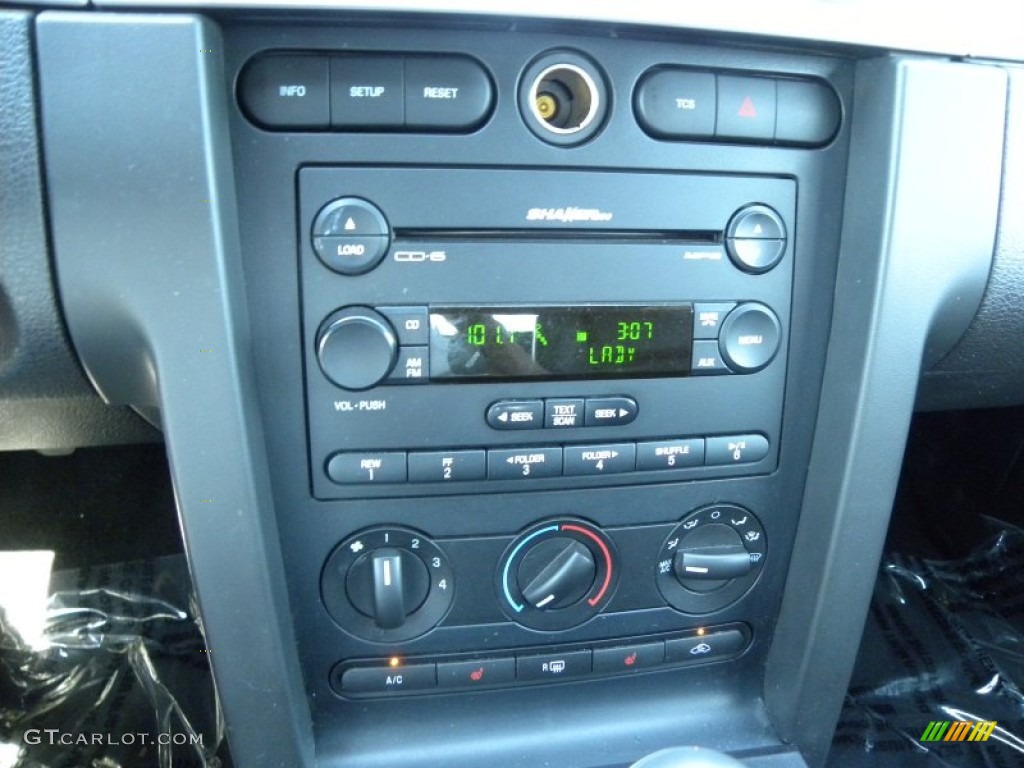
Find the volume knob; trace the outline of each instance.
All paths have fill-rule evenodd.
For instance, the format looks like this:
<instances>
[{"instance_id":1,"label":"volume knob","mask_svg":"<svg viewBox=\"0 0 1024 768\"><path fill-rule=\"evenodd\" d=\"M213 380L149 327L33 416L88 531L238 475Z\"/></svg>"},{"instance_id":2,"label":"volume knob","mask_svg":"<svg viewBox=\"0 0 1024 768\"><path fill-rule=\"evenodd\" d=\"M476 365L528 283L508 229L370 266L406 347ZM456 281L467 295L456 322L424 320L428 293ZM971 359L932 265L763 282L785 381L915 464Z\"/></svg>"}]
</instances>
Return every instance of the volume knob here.
<instances>
[{"instance_id":1,"label":"volume knob","mask_svg":"<svg viewBox=\"0 0 1024 768\"><path fill-rule=\"evenodd\" d=\"M398 346L395 331L384 317L368 307L348 307L334 312L321 324L316 341L316 353L321 369L326 377L341 388L352 390L362 390L370 388L387 377L393 368L397 357Z\"/></svg>"}]
</instances>

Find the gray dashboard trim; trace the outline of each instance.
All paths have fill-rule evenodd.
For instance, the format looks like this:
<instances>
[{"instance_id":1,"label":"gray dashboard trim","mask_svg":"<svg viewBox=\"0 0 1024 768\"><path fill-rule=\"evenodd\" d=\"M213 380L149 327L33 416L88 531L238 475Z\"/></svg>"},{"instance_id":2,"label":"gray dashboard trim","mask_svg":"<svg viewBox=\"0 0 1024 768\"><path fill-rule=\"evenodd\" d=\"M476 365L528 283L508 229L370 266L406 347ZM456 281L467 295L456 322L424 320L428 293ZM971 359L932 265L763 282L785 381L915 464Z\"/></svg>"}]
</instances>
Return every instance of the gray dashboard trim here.
<instances>
[{"instance_id":1,"label":"gray dashboard trim","mask_svg":"<svg viewBox=\"0 0 1024 768\"><path fill-rule=\"evenodd\" d=\"M886 0L850 0L842 3L825 0L799 0L770 8L758 0L719 0L707 3L667 3L662 0L635 0L631 3L575 0L556 3L535 0L363 0L94 0L95 6L111 8L145 8L333 10L384 12L447 13L622 23L858 45L897 50L1024 61L1024 4L1002 0L980 0L970 3L925 5L917 3L893 3Z\"/></svg>"},{"instance_id":2,"label":"gray dashboard trim","mask_svg":"<svg viewBox=\"0 0 1024 768\"><path fill-rule=\"evenodd\" d=\"M920 371L931 335L964 284L975 284L980 269L987 274L992 258L991 238L1000 182L1007 81L1005 72L993 67L896 57L863 61L857 68L849 171L831 337L803 507L781 611L766 672L766 703L784 739L798 745L812 766L823 764L854 664L888 525Z\"/></svg>"},{"instance_id":3,"label":"gray dashboard trim","mask_svg":"<svg viewBox=\"0 0 1024 768\"><path fill-rule=\"evenodd\" d=\"M214 24L194 16L97 14L56 11L40 14L37 25L42 122L58 278L70 330L88 373L109 401L160 406L189 565L198 594L215 678L224 709L232 713L227 732L236 765L293 766L312 764L312 733L291 627L250 348L239 239L220 34Z\"/></svg>"}]
</instances>

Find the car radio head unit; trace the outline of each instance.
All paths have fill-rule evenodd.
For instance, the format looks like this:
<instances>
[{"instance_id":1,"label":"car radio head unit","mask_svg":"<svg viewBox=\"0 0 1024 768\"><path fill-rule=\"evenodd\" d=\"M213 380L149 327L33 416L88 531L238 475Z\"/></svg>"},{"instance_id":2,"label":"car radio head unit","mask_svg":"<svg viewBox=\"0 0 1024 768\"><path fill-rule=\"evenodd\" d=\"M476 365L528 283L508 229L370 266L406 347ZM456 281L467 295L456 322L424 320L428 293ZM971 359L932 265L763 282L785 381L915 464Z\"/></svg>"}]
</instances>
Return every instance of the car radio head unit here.
<instances>
[{"instance_id":1,"label":"car radio head unit","mask_svg":"<svg viewBox=\"0 0 1024 768\"><path fill-rule=\"evenodd\" d=\"M796 183L786 178L644 173L417 168L316 167L299 170L299 237L311 483L316 498L340 498L508 490L659 481L763 473L774 469L780 428L791 292Z\"/></svg>"}]
</instances>

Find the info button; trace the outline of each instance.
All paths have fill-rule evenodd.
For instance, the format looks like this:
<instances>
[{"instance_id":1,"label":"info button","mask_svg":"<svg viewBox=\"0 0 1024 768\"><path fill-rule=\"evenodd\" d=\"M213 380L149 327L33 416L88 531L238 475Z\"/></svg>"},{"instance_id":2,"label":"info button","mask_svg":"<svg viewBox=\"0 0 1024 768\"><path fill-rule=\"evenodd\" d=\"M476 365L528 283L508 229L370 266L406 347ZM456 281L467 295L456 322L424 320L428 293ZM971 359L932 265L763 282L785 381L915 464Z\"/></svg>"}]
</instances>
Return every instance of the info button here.
<instances>
[{"instance_id":1,"label":"info button","mask_svg":"<svg viewBox=\"0 0 1024 768\"><path fill-rule=\"evenodd\" d=\"M544 427L544 403L540 400L524 400L520 401L501 401L493 403L487 410L486 419L488 425L494 429L506 430L538 429Z\"/></svg>"}]
</instances>

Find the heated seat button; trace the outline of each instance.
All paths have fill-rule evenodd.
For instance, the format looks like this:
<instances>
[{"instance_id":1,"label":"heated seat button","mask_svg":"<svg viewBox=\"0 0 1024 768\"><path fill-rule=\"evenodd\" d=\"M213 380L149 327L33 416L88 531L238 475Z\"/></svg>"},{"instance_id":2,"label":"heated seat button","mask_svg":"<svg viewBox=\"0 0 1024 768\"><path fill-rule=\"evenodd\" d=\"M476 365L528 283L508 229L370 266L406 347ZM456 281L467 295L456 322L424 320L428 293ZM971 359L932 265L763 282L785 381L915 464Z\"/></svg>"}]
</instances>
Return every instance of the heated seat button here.
<instances>
[{"instance_id":1,"label":"heated seat button","mask_svg":"<svg viewBox=\"0 0 1024 768\"><path fill-rule=\"evenodd\" d=\"M395 667L389 666L354 667L344 670L340 677L340 692L344 694L397 693L427 690L436 687L436 675L435 664L416 664Z\"/></svg>"},{"instance_id":2,"label":"heated seat button","mask_svg":"<svg viewBox=\"0 0 1024 768\"><path fill-rule=\"evenodd\" d=\"M714 74L672 69L658 69L645 74L635 91L634 106L637 120L643 130L656 138L674 139L712 137L715 132L716 102L716 83Z\"/></svg>"},{"instance_id":3,"label":"heated seat button","mask_svg":"<svg viewBox=\"0 0 1024 768\"><path fill-rule=\"evenodd\" d=\"M404 126L403 73L403 60L399 57L351 55L330 57L330 89L331 123L333 127L345 129L372 129L399 130Z\"/></svg>"},{"instance_id":4,"label":"heated seat button","mask_svg":"<svg viewBox=\"0 0 1024 768\"><path fill-rule=\"evenodd\" d=\"M239 80L239 98L246 113L261 126L272 129L304 128L309 129L326 129L329 123L328 78L328 57L320 56L275 54L262 56L249 63L243 71Z\"/></svg>"},{"instance_id":5,"label":"heated seat button","mask_svg":"<svg viewBox=\"0 0 1024 768\"><path fill-rule=\"evenodd\" d=\"M488 424L492 429L506 430L538 429L544 427L544 403L540 400L524 400L520 401L500 401L492 404L488 409L485 417Z\"/></svg>"},{"instance_id":6,"label":"heated seat button","mask_svg":"<svg viewBox=\"0 0 1024 768\"><path fill-rule=\"evenodd\" d=\"M467 131L476 127L485 120L490 111L493 99L491 83L484 69L473 60L463 57L406 57L405 62L405 125L409 130Z\"/></svg>"},{"instance_id":7,"label":"heated seat button","mask_svg":"<svg viewBox=\"0 0 1024 768\"><path fill-rule=\"evenodd\" d=\"M438 688L465 688L484 687L514 683L516 676L516 663L514 658L496 658L473 661L441 662L437 665Z\"/></svg>"},{"instance_id":8,"label":"heated seat button","mask_svg":"<svg viewBox=\"0 0 1024 768\"><path fill-rule=\"evenodd\" d=\"M605 426L620 426L631 423L636 417L638 412L637 402L633 399L628 397L603 397L601 398L588 398L585 403L585 423L586 427Z\"/></svg>"},{"instance_id":9,"label":"heated seat button","mask_svg":"<svg viewBox=\"0 0 1024 768\"><path fill-rule=\"evenodd\" d=\"M738 630L713 631L702 635L673 639L665 641L665 661L669 663L690 662L699 662L737 654L742 651L746 643L743 633Z\"/></svg>"},{"instance_id":10,"label":"heated seat button","mask_svg":"<svg viewBox=\"0 0 1024 768\"><path fill-rule=\"evenodd\" d=\"M593 649L593 672L598 673L620 673L658 666L664 662L665 651L663 642L652 642L608 648Z\"/></svg>"},{"instance_id":11,"label":"heated seat button","mask_svg":"<svg viewBox=\"0 0 1024 768\"><path fill-rule=\"evenodd\" d=\"M776 82L772 79L717 75L717 104L716 137L769 143L774 139L776 111Z\"/></svg>"},{"instance_id":12,"label":"heated seat button","mask_svg":"<svg viewBox=\"0 0 1024 768\"><path fill-rule=\"evenodd\" d=\"M517 656L516 665L517 677L518 681L553 681L590 674L592 669L591 650L576 650L560 653L555 653L544 655L527 655Z\"/></svg>"}]
</instances>

